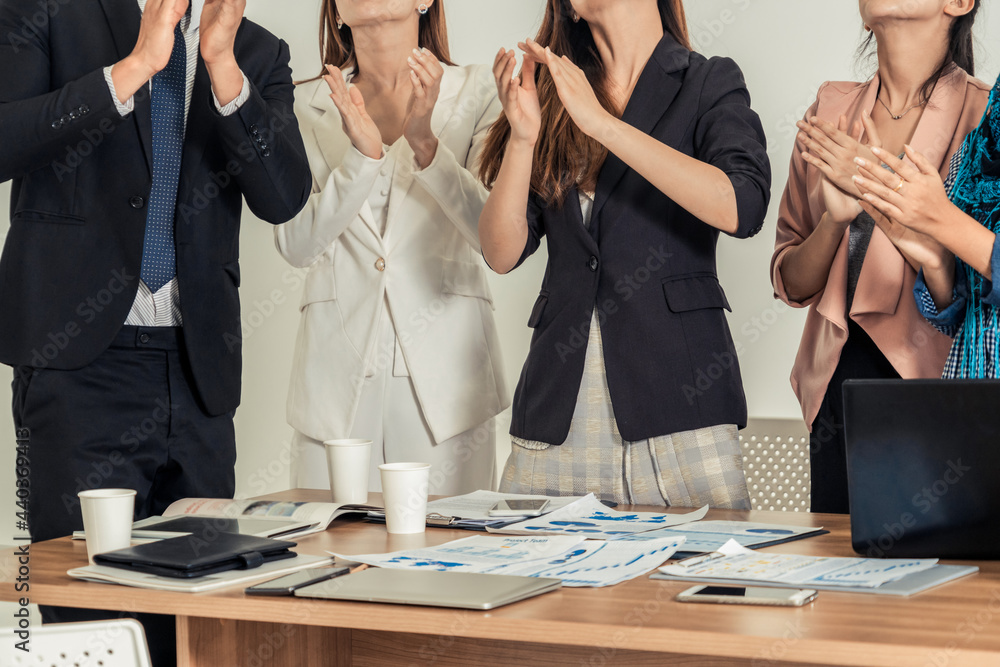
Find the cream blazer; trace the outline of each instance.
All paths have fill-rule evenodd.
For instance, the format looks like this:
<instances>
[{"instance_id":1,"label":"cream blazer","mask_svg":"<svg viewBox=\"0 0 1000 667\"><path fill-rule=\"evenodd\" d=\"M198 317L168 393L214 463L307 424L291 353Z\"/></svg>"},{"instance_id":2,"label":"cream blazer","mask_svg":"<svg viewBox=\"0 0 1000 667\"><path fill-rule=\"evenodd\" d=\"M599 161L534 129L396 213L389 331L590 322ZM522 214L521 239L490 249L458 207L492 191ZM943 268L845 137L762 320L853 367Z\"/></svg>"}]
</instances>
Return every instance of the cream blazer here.
<instances>
[{"instance_id":1,"label":"cream blazer","mask_svg":"<svg viewBox=\"0 0 1000 667\"><path fill-rule=\"evenodd\" d=\"M423 415L436 442L447 440L489 420L510 405L509 388L505 379L491 291L488 285L478 238L478 220L488 194L475 175L484 139L501 109L491 71L486 66L446 67L431 126L439 141L436 157L427 168L420 170L405 139L400 137L384 235L380 231L367 200L387 157L375 161L362 155L344 134L340 116L322 79L298 86L295 107L313 175L313 193L300 215L275 229L277 249L294 267L308 267L287 404L287 420L295 429L317 440L347 437L351 431L365 377L392 366L398 376L404 359ZM397 350L376 350L376 326L388 314L397 338Z\"/></svg>"},{"instance_id":2,"label":"cream blazer","mask_svg":"<svg viewBox=\"0 0 1000 667\"><path fill-rule=\"evenodd\" d=\"M791 376L791 384L801 406L804 420L810 428L817 415L847 339L846 303L849 229L845 232L831 268L825 289L803 302L791 301L782 279L781 268L789 250L806 240L823 216L822 173L804 163L797 146L793 151L788 182L780 205L775 248L771 264L771 276L775 297L792 306L810 308ZM940 377L952 340L936 331L919 313L912 291L917 274L885 234L876 226L867 251L850 315L869 335L903 379ZM909 143L939 168L942 178L946 178L951 156L980 121L988 101L990 86L954 66L940 79ZM832 82L824 84L805 118L815 115L834 123L844 114L852 127L865 110L871 112L877 103L879 76L866 83Z\"/></svg>"}]
</instances>

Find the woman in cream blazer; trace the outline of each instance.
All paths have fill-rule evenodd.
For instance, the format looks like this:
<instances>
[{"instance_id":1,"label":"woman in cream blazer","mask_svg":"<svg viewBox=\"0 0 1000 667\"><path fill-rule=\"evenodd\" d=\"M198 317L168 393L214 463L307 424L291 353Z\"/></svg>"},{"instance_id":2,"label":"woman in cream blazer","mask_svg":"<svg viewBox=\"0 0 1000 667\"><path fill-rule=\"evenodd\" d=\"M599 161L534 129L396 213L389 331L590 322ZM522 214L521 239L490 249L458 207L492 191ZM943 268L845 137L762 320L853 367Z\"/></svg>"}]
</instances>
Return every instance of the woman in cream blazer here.
<instances>
[{"instance_id":1,"label":"woman in cream blazer","mask_svg":"<svg viewBox=\"0 0 1000 667\"><path fill-rule=\"evenodd\" d=\"M310 202L294 220L276 228L276 244L283 257L295 267L308 267L287 406L287 419L295 431L291 484L318 489L329 485L323 440L342 438L372 439L371 490L379 490L379 462L419 461L432 463L430 493L453 494L495 487L495 433L492 419L509 405L491 294L481 258L477 224L488 193L469 170L476 163L483 139L500 110L490 70L484 66L449 66L446 44L430 39L430 49L407 56L420 62L422 76L435 75L440 85L429 126L438 143L432 161L422 169L405 135L384 147L381 159L368 158L353 144L330 90L366 115L364 103L347 95L359 58L348 58L344 70L330 69L331 76L298 86L296 109L314 179ZM418 22L423 47L427 28L445 20L440 5L414 4L411 27L405 17L393 24L393 33L377 24L386 12L368 22L351 0L326 3L338 22L336 45L353 52L353 37L373 26L378 39L397 43L412 36L415 48ZM400 13L399 3L386 2L386 11ZM348 107L348 124L356 121L356 112ZM375 44L370 37L357 43Z\"/></svg>"}]
</instances>

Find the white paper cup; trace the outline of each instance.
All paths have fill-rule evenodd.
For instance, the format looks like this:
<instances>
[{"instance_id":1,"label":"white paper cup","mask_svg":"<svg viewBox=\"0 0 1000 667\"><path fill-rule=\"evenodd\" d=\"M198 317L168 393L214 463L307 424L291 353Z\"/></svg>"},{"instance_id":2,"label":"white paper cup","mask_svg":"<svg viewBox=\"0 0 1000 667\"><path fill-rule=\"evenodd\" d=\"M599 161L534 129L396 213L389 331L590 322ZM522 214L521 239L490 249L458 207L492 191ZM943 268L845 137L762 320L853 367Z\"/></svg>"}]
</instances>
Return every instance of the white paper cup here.
<instances>
[{"instance_id":1,"label":"white paper cup","mask_svg":"<svg viewBox=\"0 0 1000 667\"><path fill-rule=\"evenodd\" d=\"M426 511L429 480L430 463L385 463L379 466L386 517L387 531L391 534L413 534L425 532L426 524Z\"/></svg>"},{"instance_id":2,"label":"white paper cup","mask_svg":"<svg viewBox=\"0 0 1000 667\"><path fill-rule=\"evenodd\" d=\"M131 489L94 489L79 492L89 563L94 565L94 555L129 547L131 543L131 535L136 491Z\"/></svg>"},{"instance_id":3,"label":"white paper cup","mask_svg":"<svg viewBox=\"0 0 1000 667\"><path fill-rule=\"evenodd\" d=\"M368 502L368 484L372 441L361 439L338 439L325 441L330 484L333 502L341 504L363 504Z\"/></svg>"}]
</instances>

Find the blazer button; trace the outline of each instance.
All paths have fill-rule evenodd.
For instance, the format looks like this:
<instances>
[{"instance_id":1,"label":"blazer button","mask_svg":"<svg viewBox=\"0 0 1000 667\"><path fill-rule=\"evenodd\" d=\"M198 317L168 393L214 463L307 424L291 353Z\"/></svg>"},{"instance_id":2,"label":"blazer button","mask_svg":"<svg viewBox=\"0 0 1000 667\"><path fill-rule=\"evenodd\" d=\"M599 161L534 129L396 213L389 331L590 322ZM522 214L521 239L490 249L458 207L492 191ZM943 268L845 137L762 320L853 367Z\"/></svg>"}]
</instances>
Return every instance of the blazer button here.
<instances>
[{"instance_id":1,"label":"blazer button","mask_svg":"<svg viewBox=\"0 0 1000 667\"><path fill-rule=\"evenodd\" d=\"M149 334L145 333L141 333L143 334L140 334L139 339L140 343L145 344L149 343L150 339L150 338Z\"/></svg>"},{"instance_id":2,"label":"blazer button","mask_svg":"<svg viewBox=\"0 0 1000 667\"><path fill-rule=\"evenodd\" d=\"M592 272L596 272L599 266L599 262L597 256L591 256L588 265Z\"/></svg>"},{"instance_id":3,"label":"blazer button","mask_svg":"<svg viewBox=\"0 0 1000 667\"><path fill-rule=\"evenodd\" d=\"M132 208L137 210L142 209L145 205L145 201L143 197L139 196L134 196L129 199L129 203Z\"/></svg>"},{"instance_id":4,"label":"blazer button","mask_svg":"<svg viewBox=\"0 0 1000 667\"><path fill-rule=\"evenodd\" d=\"M384 259L380 257L376 261L374 266L378 271L383 272L385 269L386 264Z\"/></svg>"}]
</instances>

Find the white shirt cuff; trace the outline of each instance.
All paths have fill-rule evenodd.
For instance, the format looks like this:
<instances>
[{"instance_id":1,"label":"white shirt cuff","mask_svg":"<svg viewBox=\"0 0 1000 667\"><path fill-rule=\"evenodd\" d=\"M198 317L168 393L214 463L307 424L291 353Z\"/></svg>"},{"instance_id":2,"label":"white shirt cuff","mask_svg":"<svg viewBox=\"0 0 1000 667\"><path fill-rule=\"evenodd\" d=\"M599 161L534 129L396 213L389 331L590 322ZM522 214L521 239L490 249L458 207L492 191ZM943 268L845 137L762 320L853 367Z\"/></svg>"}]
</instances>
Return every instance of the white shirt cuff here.
<instances>
[{"instance_id":1,"label":"white shirt cuff","mask_svg":"<svg viewBox=\"0 0 1000 667\"><path fill-rule=\"evenodd\" d=\"M243 87L238 97L227 105L222 106L214 91L212 93L214 103L217 110L224 117L232 115L242 107L250 97L250 84L245 74L243 74Z\"/></svg>"},{"instance_id":2,"label":"white shirt cuff","mask_svg":"<svg viewBox=\"0 0 1000 667\"><path fill-rule=\"evenodd\" d=\"M134 111L134 96L130 97L125 103L121 103L116 92L112 75L113 66L109 66L104 69L105 79L109 88L111 96L119 113L123 118Z\"/></svg>"}]
</instances>

